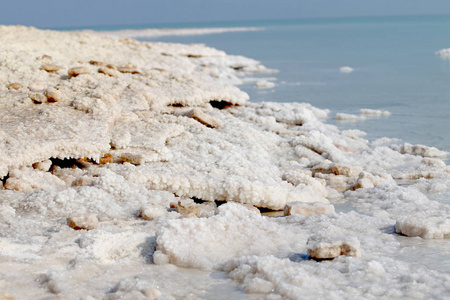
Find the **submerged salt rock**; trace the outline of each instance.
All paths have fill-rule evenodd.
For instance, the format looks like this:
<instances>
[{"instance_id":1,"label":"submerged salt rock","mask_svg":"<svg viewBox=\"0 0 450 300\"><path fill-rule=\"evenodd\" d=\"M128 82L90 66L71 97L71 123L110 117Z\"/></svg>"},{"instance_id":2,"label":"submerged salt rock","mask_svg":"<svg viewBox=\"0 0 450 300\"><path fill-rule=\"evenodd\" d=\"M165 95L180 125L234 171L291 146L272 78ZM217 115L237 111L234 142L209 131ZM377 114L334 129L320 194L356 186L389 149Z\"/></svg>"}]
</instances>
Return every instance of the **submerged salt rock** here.
<instances>
[{"instance_id":1,"label":"submerged salt rock","mask_svg":"<svg viewBox=\"0 0 450 300\"><path fill-rule=\"evenodd\" d=\"M308 254L311 258L320 259L332 259L337 257L341 255L360 257L361 255L360 248L360 244L359 240L355 237L325 237L318 235L309 238L307 244L308 250Z\"/></svg>"},{"instance_id":2,"label":"submerged salt rock","mask_svg":"<svg viewBox=\"0 0 450 300\"><path fill-rule=\"evenodd\" d=\"M324 203L318 202L311 203L297 202L291 202L287 203L284 209L284 215L287 216L297 214L308 216L324 214L331 214L335 212L335 207L331 204Z\"/></svg>"},{"instance_id":3,"label":"submerged salt rock","mask_svg":"<svg viewBox=\"0 0 450 300\"><path fill-rule=\"evenodd\" d=\"M68 70L68 75L71 77L75 77L82 74L89 74L90 72L88 68L84 67L75 67Z\"/></svg>"},{"instance_id":4,"label":"submerged salt rock","mask_svg":"<svg viewBox=\"0 0 450 300\"><path fill-rule=\"evenodd\" d=\"M444 151L442 151L434 147L430 147L423 145L417 144L419 145L414 145L407 143L403 144L405 145L395 145L391 146L392 149L401 153L402 154L408 154L417 156L428 157L443 157L447 155L448 153Z\"/></svg>"},{"instance_id":5,"label":"submerged salt rock","mask_svg":"<svg viewBox=\"0 0 450 300\"><path fill-rule=\"evenodd\" d=\"M342 66L344 67L340 67L339 70L342 73L350 73L354 71L354 69L348 66Z\"/></svg>"},{"instance_id":6,"label":"submerged salt rock","mask_svg":"<svg viewBox=\"0 0 450 300\"><path fill-rule=\"evenodd\" d=\"M198 108L194 108L185 114L187 117L192 118L204 125L213 128L220 128L222 127L222 123L218 120L212 117L205 113L200 109Z\"/></svg>"},{"instance_id":7,"label":"submerged salt rock","mask_svg":"<svg viewBox=\"0 0 450 300\"><path fill-rule=\"evenodd\" d=\"M449 215L432 215L432 213L420 212L413 215L400 216L397 221L395 227L397 233L405 235L410 237L414 237L419 236L425 239L439 239L446 238L450 237L450 219Z\"/></svg>"},{"instance_id":8,"label":"submerged salt rock","mask_svg":"<svg viewBox=\"0 0 450 300\"><path fill-rule=\"evenodd\" d=\"M94 214L85 214L83 215L74 215L67 218L67 222L68 226L76 230L92 230L97 228L99 223L97 216Z\"/></svg>"},{"instance_id":9,"label":"submerged salt rock","mask_svg":"<svg viewBox=\"0 0 450 300\"><path fill-rule=\"evenodd\" d=\"M46 96L42 95L44 94L36 93L32 93L34 94L30 94L29 97L35 104L40 104L46 101L47 100Z\"/></svg>"},{"instance_id":10,"label":"submerged salt rock","mask_svg":"<svg viewBox=\"0 0 450 300\"><path fill-rule=\"evenodd\" d=\"M56 72L63 68L61 67L56 65L48 64L43 64L42 67L45 71L50 72Z\"/></svg>"},{"instance_id":11,"label":"submerged salt rock","mask_svg":"<svg viewBox=\"0 0 450 300\"><path fill-rule=\"evenodd\" d=\"M264 89L267 88L271 88L275 87L275 83L272 82L267 80L260 80L256 82L255 85L256 88Z\"/></svg>"},{"instance_id":12,"label":"submerged salt rock","mask_svg":"<svg viewBox=\"0 0 450 300\"><path fill-rule=\"evenodd\" d=\"M144 218L142 219L147 220L151 221L169 212L164 208L160 206L152 205L142 206L139 212L139 217Z\"/></svg>"},{"instance_id":13,"label":"submerged salt rock","mask_svg":"<svg viewBox=\"0 0 450 300\"><path fill-rule=\"evenodd\" d=\"M18 83L10 83L12 84L8 84L6 87L10 90L17 90L22 88L23 86L22 84Z\"/></svg>"},{"instance_id":14,"label":"submerged salt rock","mask_svg":"<svg viewBox=\"0 0 450 300\"><path fill-rule=\"evenodd\" d=\"M50 88L46 90L45 93L48 102L57 102L62 100L63 98L63 96L61 92L60 91L53 88Z\"/></svg>"}]
</instances>

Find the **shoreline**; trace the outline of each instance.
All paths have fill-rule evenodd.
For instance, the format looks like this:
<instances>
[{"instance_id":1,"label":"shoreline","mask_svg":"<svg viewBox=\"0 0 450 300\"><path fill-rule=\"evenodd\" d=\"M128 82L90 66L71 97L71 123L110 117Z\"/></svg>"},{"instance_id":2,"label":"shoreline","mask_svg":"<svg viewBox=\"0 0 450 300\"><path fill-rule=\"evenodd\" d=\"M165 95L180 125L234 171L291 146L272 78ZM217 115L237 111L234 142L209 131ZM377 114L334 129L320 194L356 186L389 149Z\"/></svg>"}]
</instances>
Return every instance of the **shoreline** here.
<instances>
[{"instance_id":1,"label":"shoreline","mask_svg":"<svg viewBox=\"0 0 450 300\"><path fill-rule=\"evenodd\" d=\"M449 190L450 168L441 160L447 153L432 147L402 143L388 137L368 142L360 130L341 130L325 122L329 112L306 103L254 103L236 86L253 73L268 73L267 69L257 61L204 46L140 42L128 38L114 39L84 32L60 32L23 27L0 26L0 51L6 55L0 63L0 171L0 215L2 219L0 286L4 294L19 299L54 296L76 299L163 298L201 297L215 298L214 289L224 285L230 294L265 295L274 299L341 296L378 297L446 296L450 274L398 259L403 247L398 240L400 234L416 238L443 240L450 236L450 207L427 198L426 191ZM265 210L284 210L284 216L273 218L259 214ZM350 203L351 211L335 213L335 204ZM412 180L412 186L400 186L396 180ZM219 272L223 278L212 278L211 272ZM381 110L368 113L387 114Z\"/></svg>"}]
</instances>

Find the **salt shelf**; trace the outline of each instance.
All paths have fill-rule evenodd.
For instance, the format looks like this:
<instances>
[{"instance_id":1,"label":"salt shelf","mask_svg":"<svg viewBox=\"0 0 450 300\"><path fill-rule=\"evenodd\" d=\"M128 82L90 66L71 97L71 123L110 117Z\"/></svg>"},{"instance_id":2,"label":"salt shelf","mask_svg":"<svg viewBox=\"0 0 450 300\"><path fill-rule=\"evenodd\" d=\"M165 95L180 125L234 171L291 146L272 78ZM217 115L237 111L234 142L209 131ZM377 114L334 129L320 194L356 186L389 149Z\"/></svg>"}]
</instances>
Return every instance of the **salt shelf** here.
<instances>
[{"instance_id":1,"label":"salt shelf","mask_svg":"<svg viewBox=\"0 0 450 300\"><path fill-rule=\"evenodd\" d=\"M244 292L272 299L342 298L446 298L450 292L450 274L399 260L402 244L398 241L400 233L412 239L448 239L450 206L433 200L427 195L448 192L450 170L441 158L448 153L432 147L412 145L393 139L366 140L361 130L342 130L325 122L330 112L305 103L251 103L247 94L235 87L252 74L271 72L257 61L204 46L138 42L129 38L116 39L86 32L58 32L18 26L0 26L0 255L0 298L37 299L56 297L71 299L180 299L184 297L217 298L217 290L225 286L231 296ZM265 216L266 211L286 209L287 214L276 218ZM333 206L345 201L353 211L341 212ZM369 114L386 114L380 110Z\"/></svg>"}]
</instances>

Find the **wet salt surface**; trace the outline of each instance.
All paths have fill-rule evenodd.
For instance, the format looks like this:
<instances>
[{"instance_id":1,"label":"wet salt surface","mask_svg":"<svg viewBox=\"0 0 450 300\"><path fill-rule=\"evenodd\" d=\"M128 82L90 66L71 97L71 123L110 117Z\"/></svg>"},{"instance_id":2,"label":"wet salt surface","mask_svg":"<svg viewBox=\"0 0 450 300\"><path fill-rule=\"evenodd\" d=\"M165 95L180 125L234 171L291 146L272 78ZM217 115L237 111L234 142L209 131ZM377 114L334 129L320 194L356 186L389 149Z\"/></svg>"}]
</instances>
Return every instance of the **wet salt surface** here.
<instances>
[{"instance_id":1,"label":"wet salt surface","mask_svg":"<svg viewBox=\"0 0 450 300\"><path fill-rule=\"evenodd\" d=\"M361 131L340 129L325 122L331 112L303 103L250 103L246 94L231 85L244 82L241 77L258 72L266 74L270 71L254 60L232 56L208 47L141 43L129 39L115 40L82 33L66 34L20 27L2 27L5 58L0 65L1 119L0 136L5 142L1 149L0 171L4 174L0 196L2 263L0 267L1 289L19 299L56 295L73 299L142 299L160 292L164 300L193 296L215 299L225 296L278 299L370 297L405 298L446 297L450 289L448 271L433 264L433 259L419 259L428 248L440 247L448 238L431 243L418 237L403 237L394 233L398 226L406 234L430 239L449 236L448 218L450 207L424 195L448 192L448 167L440 160L442 153L430 147L407 144L393 139L367 140ZM273 218L261 216L255 206L265 210L280 210L293 201L333 203L336 213L305 216L300 214ZM55 88L65 95L60 100L37 103L30 98L30 92L46 95L45 90ZM89 220L94 213L100 222L87 225L98 228L90 230L75 230L67 226L66 219ZM103 62L132 72L99 73L97 64ZM56 74L41 70L42 61L49 61L62 67ZM64 75L73 66L84 67L89 73L70 78ZM333 260L309 260L307 254L339 255ZM398 185L394 179L409 179L408 185ZM17 90L8 86L14 81L22 85Z\"/></svg>"}]
</instances>

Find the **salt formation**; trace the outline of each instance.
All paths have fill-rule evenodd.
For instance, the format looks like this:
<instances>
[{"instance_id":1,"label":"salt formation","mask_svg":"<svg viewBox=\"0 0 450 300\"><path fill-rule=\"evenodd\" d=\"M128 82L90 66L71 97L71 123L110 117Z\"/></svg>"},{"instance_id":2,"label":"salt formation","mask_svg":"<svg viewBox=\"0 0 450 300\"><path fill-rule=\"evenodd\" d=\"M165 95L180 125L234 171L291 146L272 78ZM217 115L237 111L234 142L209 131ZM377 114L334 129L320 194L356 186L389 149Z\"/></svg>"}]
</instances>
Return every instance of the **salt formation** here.
<instances>
[{"instance_id":1,"label":"salt formation","mask_svg":"<svg viewBox=\"0 0 450 300\"><path fill-rule=\"evenodd\" d=\"M344 67L340 67L339 70L342 73L350 73L354 71L354 69L348 66L342 66Z\"/></svg>"},{"instance_id":2,"label":"salt formation","mask_svg":"<svg viewBox=\"0 0 450 300\"><path fill-rule=\"evenodd\" d=\"M409 144L386 138L368 142L360 130L341 130L324 122L330 112L304 103L250 103L247 94L230 84L241 84L247 74L271 72L257 61L239 56L231 56L206 46L139 42L128 38L118 40L82 32L69 33L39 30L33 28L0 26L0 158L0 288L3 294L20 299L55 297L74 299L132 299L161 297L167 299L189 297L217 298L213 291L226 285L230 294L239 293L238 286L247 292L292 299L333 297L340 298L445 297L450 279L448 273L426 269L400 260L399 234L427 239L440 239L449 237L450 205L432 200L428 193L448 193L450 170L441 159L447 153L436 148ZM265 213L286 208L286 216L268 218ZM352 211L341 209L346 204ZM224 280L225 274L234 281Z\"/></svg>"}]
</instances>

